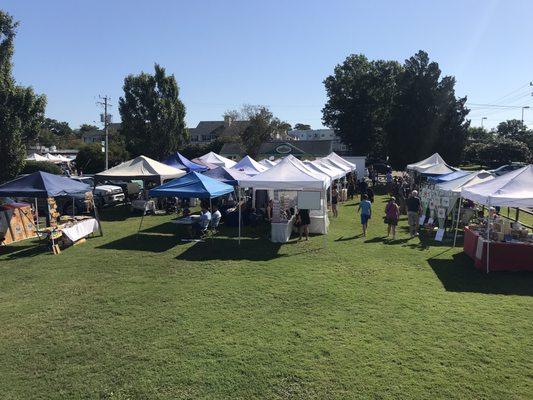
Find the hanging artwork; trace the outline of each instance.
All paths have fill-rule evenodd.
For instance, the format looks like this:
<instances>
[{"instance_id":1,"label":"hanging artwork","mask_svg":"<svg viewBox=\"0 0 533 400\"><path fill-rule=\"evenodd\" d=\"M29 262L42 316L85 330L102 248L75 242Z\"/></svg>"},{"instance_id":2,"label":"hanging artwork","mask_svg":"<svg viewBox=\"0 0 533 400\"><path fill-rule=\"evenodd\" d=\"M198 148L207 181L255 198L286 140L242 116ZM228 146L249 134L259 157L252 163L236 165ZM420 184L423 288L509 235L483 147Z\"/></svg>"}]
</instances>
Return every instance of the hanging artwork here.
<instances>
[{"instance_id":1,"label":"hanging artwork","mask_svg":"<svg viewBox=\"0 0 533 400\"><path fill-rule=\"evenodd\" d=\"M441 206L448 208L450 203L450 199L447 197L441 197Z\"/></svg>"},{"instance_id":2,"label":"hanging artwork","mask_svg":"<svg viewBox=\"0 0 533 400\"><path fill-rule=\"evenodd\" d=\"M442 207L439 207L437 213L438 211L438 218L445 218L446 214L446 209Z\"/></svg>"}]
</instances>

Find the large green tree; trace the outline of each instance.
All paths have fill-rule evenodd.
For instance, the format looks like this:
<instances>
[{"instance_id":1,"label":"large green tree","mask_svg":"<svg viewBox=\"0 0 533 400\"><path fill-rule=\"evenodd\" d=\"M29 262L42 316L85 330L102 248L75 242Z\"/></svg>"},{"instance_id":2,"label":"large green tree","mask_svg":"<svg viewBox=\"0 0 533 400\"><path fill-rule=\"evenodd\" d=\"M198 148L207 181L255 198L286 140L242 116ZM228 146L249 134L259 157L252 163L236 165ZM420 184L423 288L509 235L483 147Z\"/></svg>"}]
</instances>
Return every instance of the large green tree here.
<instances>
[{"instance_id":1,"label":"large green tree","mask_svg":"<svg viewBox=\"0 0 533 400\"><path fill-rule=\"evenodd\" d=\"M363 55L351 55L341 64L335 67L333 75L326 78L324 82L328 99L323 110L323 120L326 125L334 130L346 145L359 154L378 156L385 156L387 152L386 145L385 126L391 111L391 104L396 94L396 88L397 78L402 69L399 63L392 61L370 61Z\"/></svg>"},{"instance_id":2,"label":"large green tree","mask_svg":"<svg viewBox=\"0 0 533 400\"><path fill-rule=\"evenodd\" d=\"M0 10L0 182L13 178L23 169L25 156L25 143L37 138L44 115L46 100L44 96L35 94L32 88L17 85L12 73L12 58L14 50L14 40L18 23L8 14Z\"/></svg>"},{"instance_id":3,"label":"large green tree","mask_svg":"<svg viewBox=\"0 0 533 400\"><path fill-rule=\"evenodd\" d=\"M441 71L438 64L430 61L427 53L420 50L417 54L405 61L403 70L398 79L398 90L393 103L391 115L387 125L388 145L391 162L394 166L402 168L407 164L424 158L435 152L439 152L448 162L454 164L460 161L466 141L469 122L465 120L469 111L465 106L466 98L456 98L454 90L455 78L447 76L441 78Z\"/></svg>"},{"instance_id":4,"label":"large green tree","mask_svg":"<svg viewBox=\"0 0 533 400\"><path fill-rule=\"evenodd\" d=\"M296 123L293 128L295 130L311 130L311 126L309 124L297 123Z\"/></svg>"},{"instance_id":5,"label":"large green tree","mask_svg":"<svg viewBox=\"0 0 533 400\"><path fill-rule=\"evenodd\" d=\"M496 129L496 133L500 138L507 139L515 140L527 144L533 151L533 130L529 130L527 126L520 120L514 119L500 122Z\"/></svg>"},{"instance_id":6,"label":"large green tree","mask_svg":"<svg viewBox=\"0 0 533 400\"><path fill-rule=\"evenodd\" d=\"M164 68L155 63L155 73L152 75L144 72L138 75L128 75L124 81L124 97L119 98L119 110L122 121L121 132L125 138L127 149L132 156L145 155L157 159L161 159L178 149L180 145L186 142L188 134L185 125L185 107L179 98L179 89L174 75L167 76Z\"/></svg>"}]
</instances>

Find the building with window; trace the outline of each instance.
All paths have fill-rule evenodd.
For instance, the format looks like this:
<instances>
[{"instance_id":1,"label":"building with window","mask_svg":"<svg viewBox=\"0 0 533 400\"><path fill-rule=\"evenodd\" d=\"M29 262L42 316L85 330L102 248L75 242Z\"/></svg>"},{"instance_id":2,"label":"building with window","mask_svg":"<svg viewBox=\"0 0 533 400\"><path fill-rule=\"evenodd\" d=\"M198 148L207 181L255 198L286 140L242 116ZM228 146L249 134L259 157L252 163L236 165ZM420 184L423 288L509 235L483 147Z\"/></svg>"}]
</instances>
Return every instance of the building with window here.
<instances>
[{"instance_id":1,"label":"building with window","mask_svg":"<svg viewBox=\"0 0 533 400\"><path fill-rule=\"evenodd\" d=\"M288 132L289 137L290 137L294 140L300 141L327 140L332 141L332 145L333 151L338 152L344 152L348 150L347 146L342 143L339 137L335 134L334 130L330 129L311 129L307 130L292 130Z\"/></svg>"}]
</instances>

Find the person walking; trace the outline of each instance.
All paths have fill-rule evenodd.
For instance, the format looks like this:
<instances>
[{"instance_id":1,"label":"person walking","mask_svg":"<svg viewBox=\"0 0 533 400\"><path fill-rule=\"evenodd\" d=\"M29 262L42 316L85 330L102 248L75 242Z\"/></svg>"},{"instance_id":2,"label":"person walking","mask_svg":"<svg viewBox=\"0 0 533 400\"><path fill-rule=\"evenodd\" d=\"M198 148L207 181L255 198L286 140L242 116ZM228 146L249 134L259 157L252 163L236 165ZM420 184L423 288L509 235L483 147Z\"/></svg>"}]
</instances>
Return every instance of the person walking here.
<instances>
[{"instance_id":1,"label":"person walking","mask_svg":"<svg viewBox=\"0 0 533 400\"><path fill-rule=\"evenodd\" d=\"M371 217L371 213L372 205L370 201L368 200L368 196L369 195L365 194L362 196L363 200L360 203L358 207L358 211L360 211L360 215L362 227L362 231L363 237L366 237L366 234L368 225L368 221Z\"/></svg>"},{"instance_id":2,"label":"person walking","mask_svg":"<svg viewBox=\"0 0 533 400\"><path fill-rule=\"evenodd\" d=\"M392 190L393 192L393 176L391 171L389 170L386 175L387 194L392 196L393 195Z\"/></svg>"},{"instance_id":3,"label":"person walking","mask_svg":"<svg viewBox=\"0 0 533 400\"><path fill-rule=\"evenodd\" d=\"M332 197L331 202L332 207L333 217L338 217L338 212L337 208L338 200L338 192L336 187L335 186L332 190Z\"/></svg>"},{"instance_id":4,"label":"person walking","mask_svg":"<svg viewBox=\"0 0 533 400\"><path fill-rule=\"evenodd\" d=\"M309 209L299 209L296 218L296 223L299 228L299 237L298 241L302 239L302 233L306 234L305 235L305 240L307 241L309 237L310 213L309 215Z\"/></svg>"},{"instance_id":5,"label":"person walking","mask_svg":"<svg viewBox=\"0 0 533 400\"><path fill-rule=\"evenodd\" d=\"M392 239L394 240L396 237L396 227L398 223L400 212L399 207L396 202L396 197L392 196L386 206L385 211L385 221L387 224L387 237L392 233Z\"/></svg>"},{"instance_id":6,"label":"person walking","mask_svg":"<svg viewBox=\"0 0 533 400\"><path fill-rule=\"evenodd\" d=\"M414 189L406 201L406 203L408 218L409 229L411 237L418 236L419 224L419 217L421 210L421 202L418 196L418 192Z\"/></svg>"}]
</instances>

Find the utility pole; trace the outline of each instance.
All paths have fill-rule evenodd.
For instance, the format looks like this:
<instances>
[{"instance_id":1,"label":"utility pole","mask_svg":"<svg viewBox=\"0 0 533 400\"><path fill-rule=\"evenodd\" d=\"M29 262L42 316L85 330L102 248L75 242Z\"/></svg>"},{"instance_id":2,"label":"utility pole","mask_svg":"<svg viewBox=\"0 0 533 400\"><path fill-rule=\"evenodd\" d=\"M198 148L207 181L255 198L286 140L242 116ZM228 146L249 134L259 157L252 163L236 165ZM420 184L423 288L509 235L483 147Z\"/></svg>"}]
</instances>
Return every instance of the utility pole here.
<instances>
[{"instance_id":1,"label":"utility pole","mask_svg":"<svg viewBox=\"0 0 533 400\"><path fill-rule=\"evenodd\" d=\"M522 124L524 121L524 111L525 109L529 109L531 107L529 106L523 106L521 111L522 113L521 118Z\"/></svg>"},{"instance_id":2,"label":"utility pole","mask_svg":"<svg viewBox=\"0 0 533 400\"><path fill-rule=\"evenodd\" d=\"M483 130L483 121L487 119L487 117L482 117L481 120L481 127Z\"/></svg>"},{"instance_id":3,"label":"utility pole","mask_svg":"<svg viewBox=\"0 0 533 400\"><path fill-rule=\"evenodd\" d=\"M104 107L104 113L103 117L105 137L105 169L107 170L109 167L109 148L108 125L109 120L108 113L108 107L110 107L109 101L109 97L107 95L103 96L99 96L102 101L97 102Z\"/></svg>"}]
</instances>

